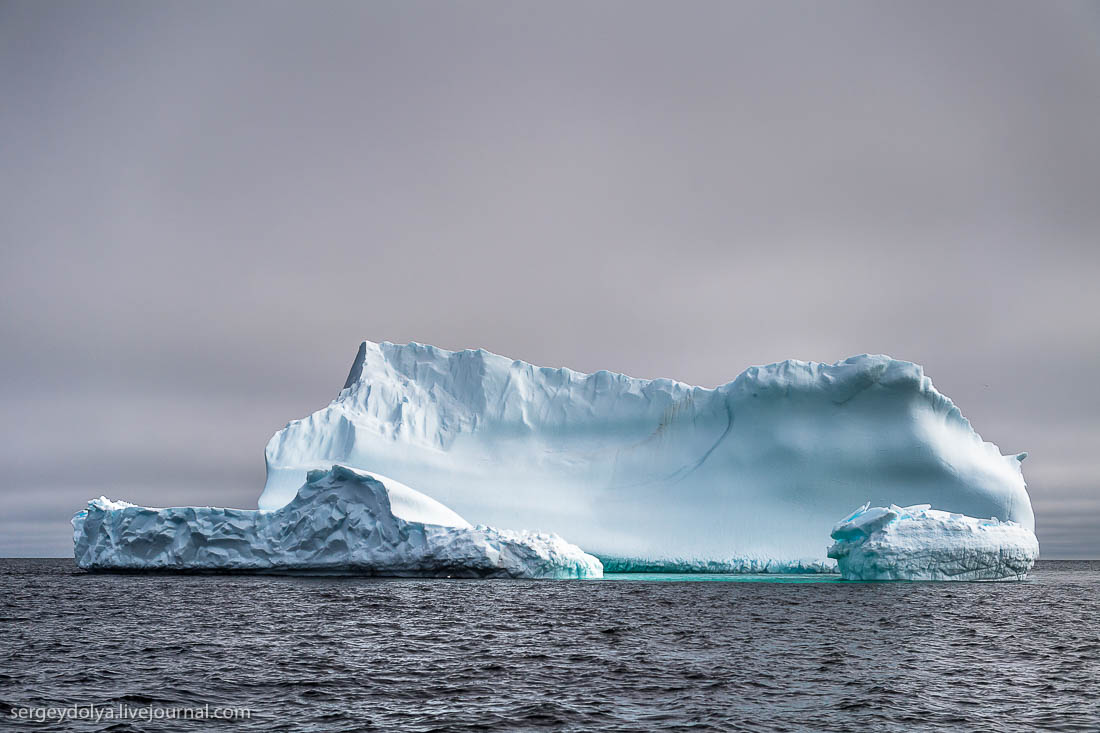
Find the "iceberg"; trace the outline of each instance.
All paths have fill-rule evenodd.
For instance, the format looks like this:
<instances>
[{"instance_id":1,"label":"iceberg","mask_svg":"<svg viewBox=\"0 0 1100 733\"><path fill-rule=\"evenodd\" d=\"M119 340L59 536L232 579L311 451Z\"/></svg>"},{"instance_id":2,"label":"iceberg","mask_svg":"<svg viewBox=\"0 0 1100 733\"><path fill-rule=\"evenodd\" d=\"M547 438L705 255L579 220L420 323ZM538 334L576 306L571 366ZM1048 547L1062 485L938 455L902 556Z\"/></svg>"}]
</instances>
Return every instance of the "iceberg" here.
<instances>
[{"instance_id":1,"label":"iceberg","mask_svg":"<svg viewBox=\"0 0 1100 733\"><path fill-rule=\"evenodd\" d=\"M842 577L847 580L989 580L1024 579L1038 557L1039 546L1033 531L1015 522L976 518L932 509L930 505L875 507L866 504L833 527L831 535L835 542L828 552L828 556L837 560Z\"/></svg>"},{"instance_id":2,"label":"iceberg","mask_svg":"<svg viewBox=\"0 0 1100 733\"><path fill-rule=\"evenodd\" d=\"M79 567L90 570L138 570L347 573L367 575L425 577L602 578L601 562L556 535L474 527L448 507L392 479L339 465L310 472L292 500L274 511L201 507L147 508L100 497L73 518L75 558Z\"/></svg>"},{"instance_id":3,"label":"iceberg","mask_svg":"<svg viewBox=\"0 0 1100 733\"><path fill-rule=\"evenodd\" d=\"M362 343L342 390L329 405L275 433L266 447L267 481L258 506L272 511L294 500L309 472L339 463L393 477L471 517L501 527L535 527L565 536L602 560L606 570L795 572L833 570L825 552L833 521L869 498L874 505L931 503L944 510L971 516L1005 518L1031 531L1035 523L1020 464L1027 454L1006 456L979 436L951 400L937 391L920 366L881 355L858 355L833 364L791 361L749 368L727 384L708 389L668 379L645 380L605 371L586 374L563 368L538 367L481 350L449 351L424 344Z\"/></svg>"}]
</instances>

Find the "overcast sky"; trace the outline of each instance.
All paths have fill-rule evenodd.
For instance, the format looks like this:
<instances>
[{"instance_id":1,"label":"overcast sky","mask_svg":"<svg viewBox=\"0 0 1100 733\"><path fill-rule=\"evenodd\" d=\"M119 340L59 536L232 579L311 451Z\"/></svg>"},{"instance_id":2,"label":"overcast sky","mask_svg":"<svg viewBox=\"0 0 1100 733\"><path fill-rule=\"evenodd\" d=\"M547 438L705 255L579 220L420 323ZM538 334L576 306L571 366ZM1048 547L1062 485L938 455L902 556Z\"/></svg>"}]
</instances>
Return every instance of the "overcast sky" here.
<instances>
[{"instance_id":1,"label":"overcast sky","mask_svg":"<svg viewBox=\"0 0 1100 733\"><path fill-rule=\"evenodd\" d=\"M829 362L868 351L919 362L983 435L1007 453L1030 451L1025 467L1044 557L1100 556L1100 5L1096 3L663 3L598 1L585 3L395 2L316 3L0 2L0 405L0 555L71 556L70 515L100 493L148 505L207 504L253 507L264 482L263 446L274 431L335 397L361 339L477 347L540 364L718 385L751 365L792 358Z\"/></svg>"}]
</instances>

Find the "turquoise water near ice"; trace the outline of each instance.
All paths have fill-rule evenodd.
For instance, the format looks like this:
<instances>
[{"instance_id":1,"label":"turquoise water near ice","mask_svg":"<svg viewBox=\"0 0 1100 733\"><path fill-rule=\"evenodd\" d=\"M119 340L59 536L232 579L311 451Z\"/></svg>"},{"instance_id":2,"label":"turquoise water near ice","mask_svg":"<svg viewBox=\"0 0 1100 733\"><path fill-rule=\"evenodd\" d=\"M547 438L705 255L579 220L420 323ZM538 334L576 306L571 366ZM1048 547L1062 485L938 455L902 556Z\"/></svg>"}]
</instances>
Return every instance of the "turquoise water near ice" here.
<instances>
[{"instance_id":1,"label":"turquoise water near ice","mask_svg":"<svg viewBox=\"0 0 1100 733\"><path fill-rule=\"evenodd\" d=\"M608 581L686 582L724 582L747 583L804 584L813 584L843 582L839 574L811 573L789 574L721 574L699 573L605 573L603 580Z\"/></svg>"}]
</instances>

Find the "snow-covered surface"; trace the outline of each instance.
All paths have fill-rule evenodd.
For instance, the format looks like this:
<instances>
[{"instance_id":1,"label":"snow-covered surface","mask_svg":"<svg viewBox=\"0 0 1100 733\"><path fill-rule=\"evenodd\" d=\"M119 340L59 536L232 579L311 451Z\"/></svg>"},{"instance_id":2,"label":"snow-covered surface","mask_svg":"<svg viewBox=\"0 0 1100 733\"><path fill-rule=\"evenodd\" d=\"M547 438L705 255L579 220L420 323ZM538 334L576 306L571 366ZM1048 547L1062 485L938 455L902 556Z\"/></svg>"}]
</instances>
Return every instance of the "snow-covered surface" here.
<instances>
[{"instance_id":1,"label":"snow-covered surface","mask_svg":"<svg viewBox=\"0 0 1100 733\"><path fill-rule=\"evenodd\" d=\"M432 498L393 479L372 471L369 476L382 483L387 493L392 514L397 518L416 523L441 525L447 527L469 528L470 524L451 509Z\"/></svg>"},{"instance_id":2,"label":"snow-covered surface","mask_svg":"<svg viewBox=\"0 0 1100 733\"><path fill-rule=\"evenodd\" d=\"M865 505L835 525L831 535L835 541L827 554L837 560L842 577L849 580L990 580L1023 579L1038 557L1040 547L1032 530L1010 521L1001 521L996 518L982 519L933 509L927 504L904 507L872 507Z\"/></svg>"},{"instance_id":3,"label":"snow-covered surface","mask_svg":"<svg viewBox=\"0 0 1100 733\"><path fill-rule=\"evenodd\" d=\"M342 466L311 472L291 502L273 511L188 507L155 509L99 498L73 518L75 556L79 567L95 570L307 571L395 576L561 578L601 578L603 569L599 561L555 535L475 527L438 502L396 482Z\"/></svg>"},{"instance_id":4,"label":"snow-covered surface","mask_svg":"<svg viewBox=\"0 0 1100 733\"><path fill-rule=\"evenodd\" d=\"M748 369L730 383L711 390L666 379L644 380L604 371L586 375L568 369L542 368L482 351L451 352L423 344L363 343L344 388L330 405L278 432L267 445L268 480L259 506L275 509L293 498L307 471L340 463L388 475L447 504L463 515L495 526L536 528L559 533L605 560L609 568L659 570L803 570L830 567L825 554L831 522L868 498L875 504L931 502L942 509L974 516L998 516L1033 528L1033 515L1020 467L1023 456L1002 456L996 446L984 442L950 400L937 391L918 365L881 356L860 355L831 365L795 360Z\"/></svg>"}]
</instances>

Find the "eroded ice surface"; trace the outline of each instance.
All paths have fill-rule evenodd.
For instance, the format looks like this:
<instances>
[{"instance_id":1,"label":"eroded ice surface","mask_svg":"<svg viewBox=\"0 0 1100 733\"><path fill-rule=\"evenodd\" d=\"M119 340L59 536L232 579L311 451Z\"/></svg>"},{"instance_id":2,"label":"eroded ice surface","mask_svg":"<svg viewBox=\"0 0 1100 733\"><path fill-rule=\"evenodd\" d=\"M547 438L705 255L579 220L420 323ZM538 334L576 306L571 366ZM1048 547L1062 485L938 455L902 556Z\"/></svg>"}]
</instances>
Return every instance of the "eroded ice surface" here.
<instances>
[{"instance_id":1,"label":"eroded ice surface","mask_svg":"<svg viewBox=\"0 0 1100 733\"><path fill-rule=\"evenodd\" d=\"M1038 557L1039 549L1037 539L1031 530L1011 521L1001 521L996 518L982 519L932 509L926 504L906 507L871 507L867 504L834 526L831 536L836 541L829 550L829 557L836 558L842 576L848 580L990 580L1023 579Z\"/></svg>"},{"instance_id":2,"label":"eroded ice surface","mask_svg":"<svg viewBox=\"0 0 1100 733\"><path fill-rule=\"evenodd\" d=\"M983 441L951 401L937 391L918 365L881 356L858 356L830 365L795 360L748 369L730 383L711 390L666 379L644 380L604 371L586 375L568 369L542 368L482 351L451 352L423 344L363 343L342 392L328 406L278 432L267 445L268 480L259 506L274 509L291 500L309 470L341 462L395 478L475 519L495 526L528 527L557 532L602 558L609 569L748 571L814 570L832 565L824 556L832 522L866 499L882 505L931 501L936 507L973 516L999 516L1032 529L1034 518L1017 456L1002 456L996 446Z\"/></svg>"},{"instance_id":3,"label":"eroded ice surface","mask_svg":"<svg viewBox=\"0 0 1100 733\"><path fill-rule=\"evenodd\" d=\"M301 571L340 572L393 576L561 578L601 578L601 562L555 535L472 526L446 506L400 483L342 466L334 466L329 470L312 471L291 501L274 511L186 507L155 509L99 498L73 518L75 555L79 567L94 570L144 570Z\"/></svg>"}]
</instances>

